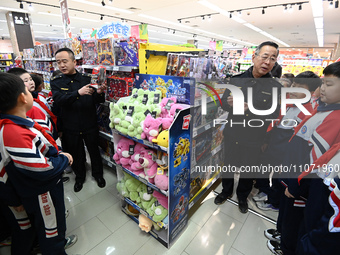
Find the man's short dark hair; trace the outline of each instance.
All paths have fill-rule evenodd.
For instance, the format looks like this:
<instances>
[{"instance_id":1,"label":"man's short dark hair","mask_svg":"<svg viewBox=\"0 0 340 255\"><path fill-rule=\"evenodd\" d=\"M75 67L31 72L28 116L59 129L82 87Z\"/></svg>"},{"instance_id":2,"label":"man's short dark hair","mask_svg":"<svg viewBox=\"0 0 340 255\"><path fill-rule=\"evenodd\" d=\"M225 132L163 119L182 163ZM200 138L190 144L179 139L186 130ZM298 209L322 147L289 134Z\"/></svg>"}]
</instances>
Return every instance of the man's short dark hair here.
<instances>
[{"instance_id":1,"label":"man's short dark hair","mask_svg":"<svg viewBox=\"0 0 340 255\"><path fill-rule=\"evenodd\" d=\"M17 100L20 94L22 93L26 94L26 90L25 85L21 78L16 75L8 73L1 73L0 71L0 112L2 113L6 113L17 105Z\"/></svg>"},{"instance_id":2,"label":"man's short dark hair","mask_svg":"<svg viewBox=\"0 0 340 255\"><path fill-rule=\"evenodd\" d=\"M324 69L323 74L326 75L333 75L339 78L340 78L340 62L337 62L333 63L329 65Z\"/></svg>"},{"instance_id":3,"label":"man's short dark hair","mask_svg":"<svg viewBox=\"0 0 340 255\"><path fill-rule=\"evenodd\" d=\"M322 81L318 75L311 71L306 71L297 75L294 79L294 83L303 84L308 86L309 91L315 91L322 83Z\"/></svg>"},{"instance_id":4,"label":"man's short dark hair","mask_svg":"<svg viewBox=\"0 0 340 255\"><path fill-rule=\"evenodd\" d=\"M274 43L276 42L269 41L265 41L267 42L263 42L259 45L258 46L255 51L255 55L259 55L260 51L261 51L262 47L267 46L271 46L277 49L277 54L276 58L279 54L279 48L278 44Z\"/></svg>"},{"instance_id":5,"label":"man's short dark hair","mask_svg":"<svg viewBox=\"0 0 340 255\"><path fill-rule=\"evenodd\" d=\"M61 48L56 51L55 56L60 52L64 52L62 51L68 52L69 56L73 62L74 59L75 61L75 56L73 51L71 49L64 47L66 48Z\"/></svg>"},{"instance_id":6,"label":"man's short dark hair","mask_svg":"<svg viewBox=\"0 0 340 255\"><path fill-rule=\"evenodd\" d=\"M35 83L35 90L37 90L39 86L43 83L43 80L41 76L36 74L30 74L32 78Z\"/></svg>"},{"instance_id":7,"label":"man's short dark hair","mask_svg":"<svg viewBox=\"0 0 340 255\"><path fill-rule=\"evenodd\" d=\"M13 74L17 76L21 76L23 74L28 73L25 69L17 67L13 68L12 68L7 71L7 73Z\"/></svg>"}]
</instances>

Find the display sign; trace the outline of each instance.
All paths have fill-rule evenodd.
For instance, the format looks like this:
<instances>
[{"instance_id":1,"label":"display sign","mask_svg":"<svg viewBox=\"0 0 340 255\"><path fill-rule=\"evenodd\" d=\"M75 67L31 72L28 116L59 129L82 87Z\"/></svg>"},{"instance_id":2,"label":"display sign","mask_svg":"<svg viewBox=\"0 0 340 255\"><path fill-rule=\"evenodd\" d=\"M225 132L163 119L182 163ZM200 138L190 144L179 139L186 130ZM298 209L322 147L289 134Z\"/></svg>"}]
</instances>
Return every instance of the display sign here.
<instances>
[{"instance_id":1,"label":"display sign","mask_svg":"<svg viewBox=\"0 0 340 255\"><path fill-rule=\"evenodd\" d=\"M114 37L114 38L125 37L129 37L131 32L131 27L125 24L126 23L115 22L111 22L113 23L103 25L102 27L98 29L97 34L98 39Z\"/></svg>"},{"instance_id":2,"label":"display sign","mask_svg":"<svg viewBox=\"0 0 340 255\"><path fill-rule=\"evenodd\" d=\"M67 0L59 0L59 1L62 17L63 26L64 30L65 38L67 38L72 39L72 35L70 21L68 11Z\"/></svg>"},{"instance_id":3,"label":"display sign","mask_svg":"<svg viewBox=\"0 0 340 255\"><path fill-rule=\"evenodd\" d=\"M33 48L34 46L31 29L30 25L29 16L27 13L24 13L12 12L14 27L19 50L20 51L27 48Z\"/></svg>"},{"instance_id":4,"label":"display sign","mask_svg":"<svg viewBox=\"0 0 340 255\"><path fill-rule=\"evenodd\" d=\"M216 44L216 51L221 51L219 52L223 51L223 41L221 40L219 41L217 41Z\"/></svg>"},{"instance_id":5,"label":"display sign","mask_svg":"<svg viewBox=\"0 0 340 255\"><path fill-rule=\"evenodd\" d=\"M214 52L216 49L216 41L210 41L209 44L209 49L213 50Z\"/></svg>"}]
</instances>

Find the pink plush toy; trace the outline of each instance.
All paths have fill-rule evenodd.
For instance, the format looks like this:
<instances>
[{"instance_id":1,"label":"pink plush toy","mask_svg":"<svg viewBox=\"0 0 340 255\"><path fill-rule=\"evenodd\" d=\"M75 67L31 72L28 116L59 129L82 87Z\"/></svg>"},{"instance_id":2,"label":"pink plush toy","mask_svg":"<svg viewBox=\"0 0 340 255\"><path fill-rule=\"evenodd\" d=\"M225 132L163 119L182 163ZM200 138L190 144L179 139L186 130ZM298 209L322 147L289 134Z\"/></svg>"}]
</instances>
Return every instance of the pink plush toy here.
<instances>
[{"instance_id":1,"label":"pink plush toy","mask_svg":"<svg viewBox=\"0 0 340 255\"><path fill-rule=\"evenodd\" d=\"M175 115L176 117L177 111L184 109L184 108L183 106L178 104L175 104L171 107L170 112L170 118L174 119Z\"/></svg>"},{"instance_id":2,"label":"pink plush toy","mask_svg":"<svg viewBox=\"0 0 340 255\"><path fill-rule=\"evenodd\" d=\"M117 147L116 152L113 157L114 161L118 164L122 165L123 167L128 169L130 168L130 164L129 163L131 155L130 156L129 151L130 145L133 146L135 145L134 141L124 137L122 137L117 144Z\"/></svg>"},{"instance_id":3,"label":"pink plush toy","mask_svg":"<svg viewBox=\"0 0 340 255\"><path fill-rule=\"evenodd\" d=\"M136 174L136 175L140 175L140 174L144 173L144 168L140 165L139 161L140 155L141 150L146 148L143 144L139 143L136 143L136 145L134 148L134 154L132 155L130 160L129 163L131 165L130 170Z\"/></svg>"},{"instance_id":4,"label":"pink plush toy","mask_svg":"<svg viewBox=\"0 0 340 255\"><path fill-rule=\"evenodd\" d=\"M168 190L168 181L169 183L168 176L168 170L160 167L158 167L157 174L155 176L154 180L155 184L159 189L164 190Z\"/></svg>"},{"instance_id":5,"label":"pink plush toy","mask_svg":"<svg viewBox=\"0 0 340 255\"><path fill-rule=\"evenodd\" d=\"M168 210L168 198L166 196L155 190L154 189L153 195L158 201L162 206Z\"/></svg>"},{"instance_id":6,"label":"pink plush toy","mask_svg":"<svg viewBox=\"0 0 340 255\"><path fill-rule=\"evenodd\" d=\"M157 172L157 163L153 160L157 158L157 157L154 151L149 149L142 149L140 153L139 162L140 166L143 167L144 171L144 175L142 174L140 174L140 176L146 179L151 183L153 184L154 182L154 178Z\"/></svg>"},{"instance_id":7,"label":"pink plush toy","mask_svg":"<svg viewBox=\"0 0 340 255\"><path fill-rule=\"evenodd\" d=\"M165 130L169 129L172 123L177 112L175 111L184 109L184 107L178 104L172 104L172 105L167 117L163 117L158 118L162 123L162 129Z\"/></svg>"},{"instance_id":8,"label":"pink plush toy","mask_svg":"<svg viewBox=\"0 0 340 255\"><path fill-rule=\"evenodd\" d=\"M155 119L149 114L141 124L142 126L143 131L141 135L142 140L143 139L147 139L151 142L153 141L151 140L157 138L157 137L160 131L161 130L159 130L162 123L161 120L157 119Z\"/></svg>"},{"instance_id":9,"label":"pink plush toy","mask_svg":"<svg viewBox=\"0 0 340 255\"><path fill-rule=\"evenodd\" d=\"M161 108L161 112L160 117L165 118L169 117L169 113L172 105L175 104L177 100L176 97L172 97L170 98L163 98L160 104ZM171 100L170 102L168 101Z\"/></svg>"}]
</instances>

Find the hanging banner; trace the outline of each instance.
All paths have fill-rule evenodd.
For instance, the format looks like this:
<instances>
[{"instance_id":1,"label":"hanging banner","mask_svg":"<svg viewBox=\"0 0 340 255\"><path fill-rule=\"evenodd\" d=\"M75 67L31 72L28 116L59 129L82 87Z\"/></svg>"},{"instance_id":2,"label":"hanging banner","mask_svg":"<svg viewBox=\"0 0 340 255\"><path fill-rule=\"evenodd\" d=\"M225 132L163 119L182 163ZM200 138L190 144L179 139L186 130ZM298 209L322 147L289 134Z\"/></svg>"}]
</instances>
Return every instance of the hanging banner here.
<instances>
[{"instance_id":1,"label":"hanging banner","mask_svg":"<svg viewBox=\"0 0 340 255\"><path fill-rule=\"evenodd\" d=\"M112 23L103 25L102 27L98 29L97 36L98 39L114 37L113 38L125 37L129 37L131 32L131 27L125 24L126 23L115 22L117 23L113 22Z\"/></svg>"},{"instance_id":2,"label":"hanging banner","mask_svg":"<svg viewBox=\"0 0 340 255\"><path fill-rule=\"evenodd\" d=\"M210 41L209 44L209 49L213 50L214 52L216 49L216 41Z\"/></svg>"},{"instance_id":3,"label":"hanging banner","mask_svg":"<svg viewBox=\"0 0 340 255\"><path fill-rule=\"evenodd\" d=\"M219 41L217 41L216 44L216 51L218 51L222 52L223 50L223 41L221 40Z\"/></svg>"},{"instance_id":4,"label":"hanging banner","mask_svg":"<svg viewBox=\"0 0 340 255\"><path fill-rule=\"evenodd\" d=\"M72 39L72 35L70 21L68 11L67 0L59 0L61 10L63 26L64 30L65 38Z\"/></svg>"},{"instance_id":5,"label":"hanging banner","mask_svg":"<svg viewBox=\"0 0 340 255\"><path fill-rule=\"evenodd\" d=\"M136 26L131 26L131 37L133 37L137 39L140 39L139 26L140 25L134 25Z\"/></svg>"},{"instance_id":6,"label":"hanging banner","mask_svg":"<svg viewBox=\"0 0 340 255\"><path fill-rule=\"evenodd\" d=\"M149 42L148 37L148 25L146 24L140 24L139 27L139 37L140 39L144 39L148 41L146 42Z\"/></svg>"}]
</instances>

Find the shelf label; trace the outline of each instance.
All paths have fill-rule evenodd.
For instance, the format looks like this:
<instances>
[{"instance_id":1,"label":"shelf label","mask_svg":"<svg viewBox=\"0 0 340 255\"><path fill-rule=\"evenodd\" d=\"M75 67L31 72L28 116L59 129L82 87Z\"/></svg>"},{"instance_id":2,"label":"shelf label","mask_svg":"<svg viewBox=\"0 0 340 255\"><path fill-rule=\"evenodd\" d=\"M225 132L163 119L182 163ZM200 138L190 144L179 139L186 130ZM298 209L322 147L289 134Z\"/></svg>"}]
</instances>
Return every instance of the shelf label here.
<instances>
[{"instance_id":1,"label":"shelf label","mask_svg":"<svg viewBox=\"0 0 340 255\"><path fill-rule=\"evenodd\" d=\"M145 216L148 217L149 217L148 213L142 209L140 209L140 213Z\"/></svg>"},{"instance_id":2,"label":"shelf label","mask_svg":"<svg viewBox=\"0 0 340 255\"><path fill-rule=\"evenodd\" d=\"M193 133L193 137L196 137L197 135L197 130L194 130Z\"/></svg>"},{"instance_id":3,"label":"shelf label","mask_svg":"<svg viewBox=\"0 0 340 255\"><path fill-rule=\"evenodd\" d=\"M113 66L113 71L119 71L119 66Z\"/></svg>"},{"instance_id":4,"label":"shelf label","mask_svg":"<svg viewBox=\"0 0 340 255\"><path fill-rule=\"evenodd\" d=\"M145 179L139 176L138 178L139 180L140 181L145 184L148 184L148 181Z\"/></svg>"},{"instance_id":5,"label":"shelf label","mask_svg":"<svg viewBox=\"0 0 340 255\"><path fill-rule=\"evenodd\" d=\"M144 144L150 147L154 147L152 142L151 142L147 140L142 141L144 142Z\"/></svg>"},{"instance_id":6,"label":"shelf label","mask_svg":"<svg viewBox=\"0 0 340 255\"><path fill-rule=\"evenodd\" d=\"M113 164L112 163L108 161L108 165L109 167L113 167Z\"/></svg>"},{"instance_id":7,"label":"shelf label","mask_svg":"<svg viewBox=\"0 0 340 255\"><path fill-rule=\"evenodd\" d=\"M210 124L208 124L205 126L205 130L207 130L211 128Z\"/></svg>"},{"instance_id":8,"label":"shelf label","mask_svg":"<svg viewBox=\"0 0 340 255\"><path fill-rule=\"evenodd\" d=\"M189 210L194 204L193 200L189 205Z\"/></svg>"}]
</instances>

